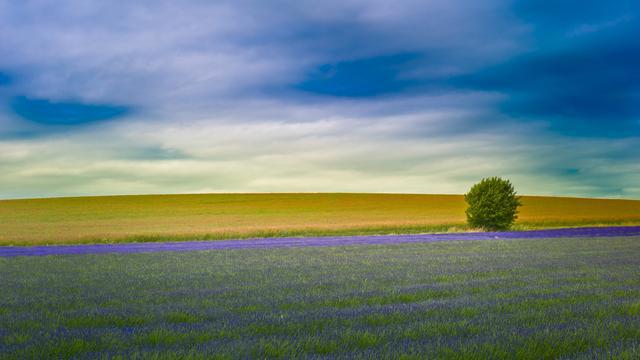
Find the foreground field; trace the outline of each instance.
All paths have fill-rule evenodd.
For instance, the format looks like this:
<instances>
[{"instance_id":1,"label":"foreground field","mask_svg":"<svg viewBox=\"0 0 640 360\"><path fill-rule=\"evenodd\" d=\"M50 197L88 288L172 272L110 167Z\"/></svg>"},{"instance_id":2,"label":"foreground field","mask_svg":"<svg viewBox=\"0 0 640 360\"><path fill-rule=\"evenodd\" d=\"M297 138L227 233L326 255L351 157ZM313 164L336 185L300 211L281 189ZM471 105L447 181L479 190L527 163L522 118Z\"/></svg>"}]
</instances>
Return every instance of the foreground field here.
<instances>
[{"instance_id":1,"label":"foreground field","mask_svg":"<svg viewBox=\"0 0 640 360\"><path fill-rule=\"evenodd\" d=\"M464 199L458 195L334 194L205 194L201 195L164 195L95 197L18 200L0 201L0 245L34 245L39 244L214 239L281 236L342 235L432 232L436 231L465 230ZM531 229L549 227L603 225L640 225L640 201L537 197L523 197L523 205L517 229Z\"/></svg>"},{"instance_id":2,"label":"foreground field","mask_svg":"<svg viewBox=\"0 0 640 360\"><path fill-rule=\"evenodd\" d=\"M97 357L149 358L217 357L224 358L261 357L379 357L484 359L489 358L618 358L637 359L640 355L640 237L533 240L446 242L425 244L379 245L344 247L236 250L171 253L0 258L0 358Z\"/></svg>"}]
</instances>

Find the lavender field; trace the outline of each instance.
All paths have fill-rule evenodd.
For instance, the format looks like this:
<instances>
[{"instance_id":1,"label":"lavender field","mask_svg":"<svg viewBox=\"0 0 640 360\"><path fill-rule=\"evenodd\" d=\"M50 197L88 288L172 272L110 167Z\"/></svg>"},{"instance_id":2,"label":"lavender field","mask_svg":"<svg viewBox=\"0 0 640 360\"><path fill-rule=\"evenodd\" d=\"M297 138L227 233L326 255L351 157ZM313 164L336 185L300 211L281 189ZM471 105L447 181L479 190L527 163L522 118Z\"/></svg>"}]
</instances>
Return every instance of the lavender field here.
<instances>
[{"instance_id":1,"label":"lavender field","mask_svg":"<svg viewBox=\"0 0 640 360\"><path fill-rule=\"evenodd\" d=\"M640 236L623 236L603 238L586 237L527 240L453 241L349 246L237 249L209 251L71 255L0 258L0 358L292 358L421 358L470 359L612 358L637 359L640 355Z\"/></svg>"},{"instance_id":2,"label":"lavender field","mask_svg":"<svg viewBox=\"0 0 640 360\"><path fill-rule=\"evenodd\" d=\"M400 235L348 236L296 237L285 237L264 239L234 240L226 240L155 242L71 245L23 246L0 246L0 257L61 255L76 254L124 253L135 253L177 251L191 251L241 249L319 246L374 245L413 243L424 243L446 241L466 241L508 239L546 239L567 237L601 237L640 236L640 226L612 226L610 227L590 227L553 229L522 231L484 232L412 234Z\"/></svg>"}]
</instances>

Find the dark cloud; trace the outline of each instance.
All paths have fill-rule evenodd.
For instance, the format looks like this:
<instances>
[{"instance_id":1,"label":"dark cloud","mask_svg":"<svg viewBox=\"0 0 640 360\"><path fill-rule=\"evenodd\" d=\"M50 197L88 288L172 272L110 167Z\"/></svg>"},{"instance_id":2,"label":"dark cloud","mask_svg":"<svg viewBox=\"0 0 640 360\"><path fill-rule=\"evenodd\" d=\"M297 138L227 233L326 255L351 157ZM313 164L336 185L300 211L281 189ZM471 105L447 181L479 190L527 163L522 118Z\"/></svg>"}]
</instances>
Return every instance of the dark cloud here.
<instances>
[{"instance_id":1,"label":"dark cloud","mask_svg":"<svg viewBox=\"0 0 640 360\"><path fill-rule=\"evenodd\" d=\"M123 117L128 114L131 110L124 106L97 104L89 104L74 102L56 102L45 99L34 99L21 96L12 99L10 105L12 111L19 116L26 120L45 125L79 125L91 123Z\"/></svg>"},{"instance_id":2,"label":"dark cloud","mask_svg":"<svg viewBox=\"0 0 640 360\"><path fill-rule=\"evenodd\" d=\"M513 9L516 16L530 25L534 35L542 40L548 40L552 37L565 34L578 27L611 24L624 18L637 16L638 4L637 0L618 0L614 1L586 0L557 0L553 1L522 0L514 2Z\"/></svg>"},{"instance_id":3,"label":"dark cloud","mask_svg":"<svg viewBox=\"0 0 640 360\"><path fill-rule=\"evenodd\" d=\"M192 158L182 151L174 149L168 149L156 146L148 146L146 147L135 147L119 150L114 157L125 159L146 160L146 161L161 160L181 160Z\"/></svg>"},{"instance_id":4,"label":"dark cloud","mask_svg":"<svg viewBox=\"0 0 640 360\"><path fill-rule=\"evenodd\" d=\"M416 62L421 57L414 53L404 53L334 63L321 65L311 72L306 80L294 87L298 89L318 94L349 97L375 96L403 91L417 84L416 80L402 76L404 72L412 67L412 63Z\"/></svg>"},{"instance_id":5,"label":"dark cloud","mask_svg":"<svg viewBox=\"0 0 640 360\"><path fill-rule=\"evenodd\" d=\"M0 86L7 85L11 83L11 77L7 74L0 71Z\"/></svg>"},{"instance_id":6,"label":"dark cloud","mask_svg":"<svg viewBox=\"0 0 640 360\"><path fill-rule=\"evenodd\" d=\"M640 43L634 40L640 35L639 27L624 26L624 28L604 34L590 35L588 39L568 40L564 46L557 48L542 48L508 60L503 63L469 74L453 78L451 82L453 86L478 90L502 92L506 97L499 109L502 113L527 121L547 121L552 128L566 135L611 136L638 135L640 130L638 119L640 115Z\"/></svg>"},{"instance_id":7,"label":"dark cloud","mask_svg":"<svg viewBox=\"0 0 640 360\"><path fill-rule=\"evenodd\" d=\"M469 67L473 62L463 57L454 49L425 50L368 57L319 65L309 73L304 81L295 85L297 89L316 94L340 97L361 97L415 93L450 94L467 91L498 92L505 99L496 106L495 124L506 121L545 122L549 129L568 136L592 136L609 137L632 136L640 133L640 71L637 66L640 62L640 25L635 17L639 6L635 2L625 1L610 5L599 2L582 2L562 1L550 3L523 1L514 5L513 12L530 25L531 49L523 51L518 55L505 57L489 66Z\"/></svg>"}]
</instances>

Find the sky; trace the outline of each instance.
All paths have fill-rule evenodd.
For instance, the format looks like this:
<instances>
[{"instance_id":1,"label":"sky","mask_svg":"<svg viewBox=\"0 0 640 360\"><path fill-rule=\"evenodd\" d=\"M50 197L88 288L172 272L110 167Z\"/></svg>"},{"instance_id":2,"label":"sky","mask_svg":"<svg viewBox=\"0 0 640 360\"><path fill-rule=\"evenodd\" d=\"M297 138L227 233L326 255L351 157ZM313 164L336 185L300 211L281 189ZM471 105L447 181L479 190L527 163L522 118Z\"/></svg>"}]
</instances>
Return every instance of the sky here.
<instances>
[{"instance_id":1,"label":"sky","mask_svg":"<svg viewBox=\"0 0 640 360\"><path fill-rule=\"evenodd\" d=\"M322 1L246 0L223 1L115 0L0 0L0 198L125 194L231 192L329 192L462 193L483 177L500 176L510 179L521 194L640 199L640 4L637 0L595 1L329 0Z\"/></svg>"}]
</instances>

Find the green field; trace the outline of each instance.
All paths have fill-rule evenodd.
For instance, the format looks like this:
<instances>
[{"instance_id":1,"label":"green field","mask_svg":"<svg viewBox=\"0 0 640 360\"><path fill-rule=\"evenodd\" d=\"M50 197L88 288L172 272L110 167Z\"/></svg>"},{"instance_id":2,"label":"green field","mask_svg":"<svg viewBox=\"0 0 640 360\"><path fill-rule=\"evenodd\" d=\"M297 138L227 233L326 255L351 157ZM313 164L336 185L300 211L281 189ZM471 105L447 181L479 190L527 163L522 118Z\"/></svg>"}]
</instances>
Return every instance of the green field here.
<instances>
[{"instance_id":1,"label":"green field","mask_svg":"<svg viewBox=\"0 0 640 360\"><path fill-rule=\"evenodd\" d=\"M0 245L33 245L38 244L112 242L288 236L377 234L458 231L470 230L465 226L465 203L461 195L350 194L200 194L196 195L165 195L86 197L14 200L0 200ZM516 229L529 229L549 227L599 225L625 225L640 224L640 201L525 196Z\"/></svg>"},{"instance_id":2,"label":"green field","mask_svg":"<svg viewBox=\"0 0 640 360\"><path fill-rule=\"evenodd\" d=\"M126 254L0 258L0 359L72 358L87 359L280 358L503 359L640 359L640 237L606 238L500 240L309 248L264 249Z\"/></svg>"}]
</instances>

